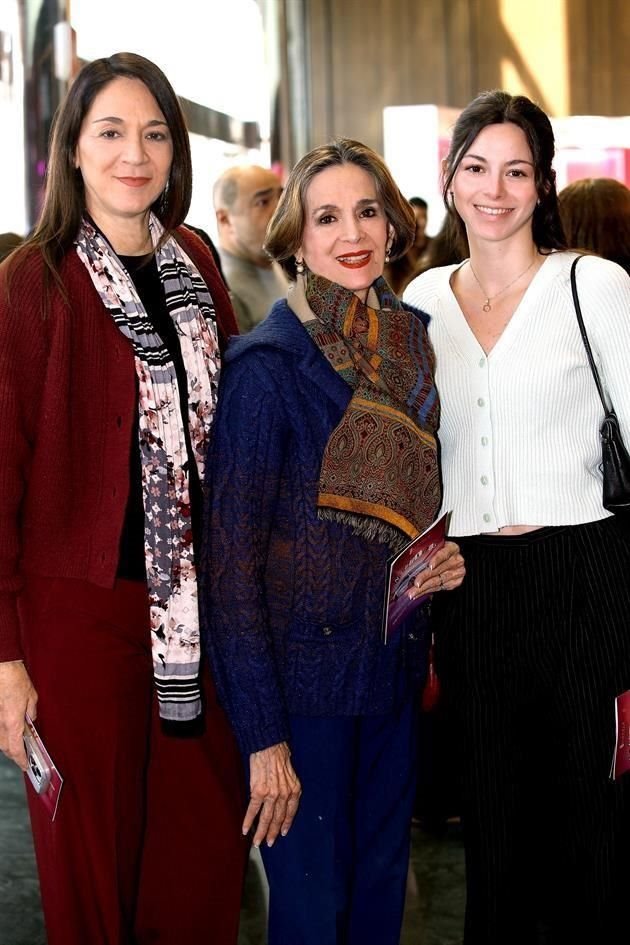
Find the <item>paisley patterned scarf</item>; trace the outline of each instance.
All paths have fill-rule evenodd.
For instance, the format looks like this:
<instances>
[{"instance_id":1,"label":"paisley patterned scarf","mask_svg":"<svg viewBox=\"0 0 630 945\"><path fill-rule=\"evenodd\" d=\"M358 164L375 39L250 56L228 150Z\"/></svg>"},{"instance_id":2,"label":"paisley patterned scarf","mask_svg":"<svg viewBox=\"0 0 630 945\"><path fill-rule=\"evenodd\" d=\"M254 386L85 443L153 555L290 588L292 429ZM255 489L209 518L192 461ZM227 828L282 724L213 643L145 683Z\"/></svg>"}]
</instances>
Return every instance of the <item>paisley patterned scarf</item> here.
<instances>
[{"instance_id":1,"label":"paisley patterned scarf","mask_svg":"<svg viewBox=\"0 0 630 945\"><path fill-rule=\"evenodd\" d=\"M434 356L422 321L403 307L382 277L370 289L366 305L351 291L307 271L289 288L288 303L328 362L353 389L353 395L340 422L331 435L324 453L320 475L318 506L320 516L352 525L355 531L369 539L385 542L397 551L431 524L441 503L436 438L439 403L433 380Z\"/></svg>"},{"instance_id":2,"label":"paisley patterned scarf","mask_svg":"<svg viewBox=\"0 0 630 945\"><path fill-rule=\"evenodd\" d=\"M190 721L202 712L199 682L200 639L196 569L191 527L188 470L189 461L174 364L160 337L156 334L131 279L104 236L85 218L75 243L78 256L82 260L103 303L123 335L132 342L139 385L139 432L145 524L145 558L150 608L149 616L155 679L161 717L178 722ZM188 384L188 426L192 448L201 482L209 432L215 408L220 362L213 301L199 272L172 236L155 253L169 313L177 327ZM152 214L149 228L156 248L164 229Z\"/></svg>"}]
</instances>

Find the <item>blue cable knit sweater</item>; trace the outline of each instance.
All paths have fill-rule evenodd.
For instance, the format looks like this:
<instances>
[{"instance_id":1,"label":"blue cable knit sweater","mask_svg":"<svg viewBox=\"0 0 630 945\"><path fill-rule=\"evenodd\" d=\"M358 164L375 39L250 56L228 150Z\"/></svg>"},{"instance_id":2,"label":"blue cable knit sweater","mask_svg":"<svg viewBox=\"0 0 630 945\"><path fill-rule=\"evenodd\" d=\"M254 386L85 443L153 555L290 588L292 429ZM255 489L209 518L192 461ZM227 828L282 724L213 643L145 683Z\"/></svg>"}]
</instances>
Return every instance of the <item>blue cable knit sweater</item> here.
<instances>
[{"instance_id":1,"label":"blue cable knit sweater","mask_svg":"<svg viewBox=\"0 0 630 945\"><path fill-rule=\"evenodd\" d=\"M288 715L329 716L386 714L425 677L427 645L426 611L420 608L387 646L382 644L381 631L387 562L393 552L385 545L359 538L346 525L318 520L316 504L320 466L325 445L351 398L351 389L328 364L284 299L275 304L268 318L250 334L231 341L225 357L207 475L209 499L209 533L203 558L202 606L205 638L219 695L244 755L288 739Z\"/></svg>"}]
</instances>

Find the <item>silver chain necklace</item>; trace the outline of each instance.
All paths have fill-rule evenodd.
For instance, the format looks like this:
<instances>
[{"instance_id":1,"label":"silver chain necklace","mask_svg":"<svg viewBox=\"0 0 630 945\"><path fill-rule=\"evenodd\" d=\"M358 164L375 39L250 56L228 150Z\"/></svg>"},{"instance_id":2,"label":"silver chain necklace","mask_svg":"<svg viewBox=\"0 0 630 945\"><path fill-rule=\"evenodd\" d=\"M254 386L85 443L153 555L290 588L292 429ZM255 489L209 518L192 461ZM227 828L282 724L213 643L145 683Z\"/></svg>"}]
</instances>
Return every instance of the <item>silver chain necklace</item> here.
<instances>
[{"instance_id":1,"label":"silver chain necklace","mask_svg":"<svg viewBox=\"0 0 630 945\"><path fill-rule=\"evenodd\" d=\"M474 278L485 299L485 301L482 308L484 312L491 312L491 302L505 292L529 271L532 268L537 258L536 254L529 265L515 278L505 286L492 296L489 296L483 288L475 272L471 261L469 259L469 265Z\"/></svg>"}]
</instances>

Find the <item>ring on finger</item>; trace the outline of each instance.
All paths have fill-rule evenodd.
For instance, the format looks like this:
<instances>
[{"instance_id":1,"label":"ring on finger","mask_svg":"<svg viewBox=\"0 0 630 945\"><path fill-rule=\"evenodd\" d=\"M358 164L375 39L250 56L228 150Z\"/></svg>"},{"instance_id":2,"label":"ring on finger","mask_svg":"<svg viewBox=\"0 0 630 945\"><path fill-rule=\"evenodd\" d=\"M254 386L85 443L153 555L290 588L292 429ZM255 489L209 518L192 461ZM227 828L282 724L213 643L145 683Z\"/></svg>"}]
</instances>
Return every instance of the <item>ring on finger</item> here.
<instances>
[{"instance_id":1,"label":"ring on finger","mask_svg":"<svg viewBox=\"0 0 630 945\"><path fill-rule=\"evenodd\" d=\"M440 589L444 589L444 584L443 575L441 574L439 575L440 583Z\"/></svg>"}]
</instances>

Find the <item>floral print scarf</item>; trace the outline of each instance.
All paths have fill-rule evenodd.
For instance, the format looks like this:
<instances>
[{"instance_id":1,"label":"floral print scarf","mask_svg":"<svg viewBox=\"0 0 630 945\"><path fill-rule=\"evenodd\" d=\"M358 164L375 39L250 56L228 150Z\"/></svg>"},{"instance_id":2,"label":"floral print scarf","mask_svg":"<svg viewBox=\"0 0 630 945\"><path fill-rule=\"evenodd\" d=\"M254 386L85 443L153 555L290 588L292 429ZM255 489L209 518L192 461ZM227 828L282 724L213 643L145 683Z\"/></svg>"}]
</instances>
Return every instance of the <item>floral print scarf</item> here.
<instances>
[{"instance_id":1,"label":"floral print scarf","mask_svg":"<svg viewBox=\"0 0 630 945\"><path fill-rule=\"evenodd\" d=\"M154 330L131 279L108 242L88 219L83 220L75 245L101 299L119 329L133 346L139 391L139 433L145 525L145 558L150 610L149 617L155 678L161 718L183 723L195 718L202 712L199 679L200 640L197 579L191 526L188 466L189 459L184 432L184 421L188 424L191 446L202 482L208 439L216 402L220 360L213 301L197 268L172 236L154 252L170 316L176 324L188 383L188 418L182 418L175 367L167 349ZM158 247L164 229L154 215L150 217L150 229L154 247Z\"/></svg>"}]
</instances>

